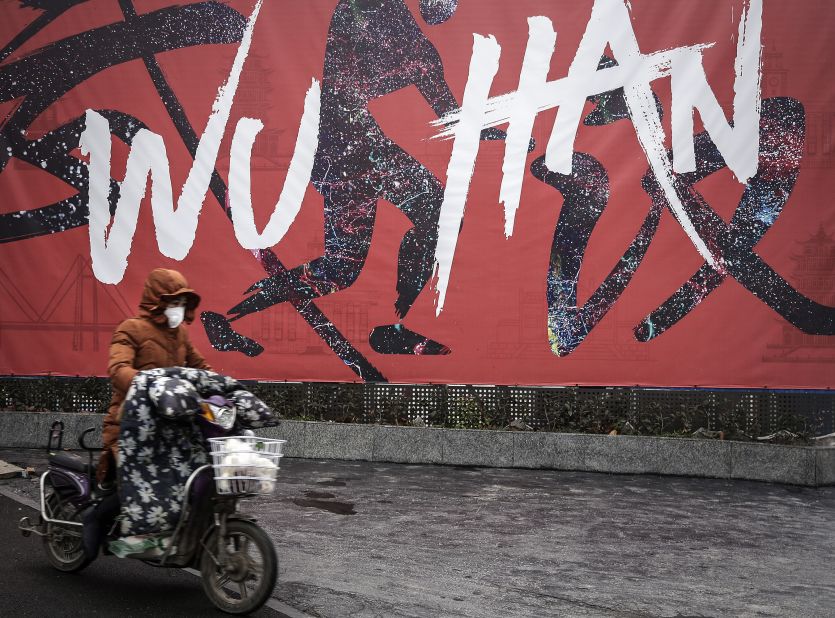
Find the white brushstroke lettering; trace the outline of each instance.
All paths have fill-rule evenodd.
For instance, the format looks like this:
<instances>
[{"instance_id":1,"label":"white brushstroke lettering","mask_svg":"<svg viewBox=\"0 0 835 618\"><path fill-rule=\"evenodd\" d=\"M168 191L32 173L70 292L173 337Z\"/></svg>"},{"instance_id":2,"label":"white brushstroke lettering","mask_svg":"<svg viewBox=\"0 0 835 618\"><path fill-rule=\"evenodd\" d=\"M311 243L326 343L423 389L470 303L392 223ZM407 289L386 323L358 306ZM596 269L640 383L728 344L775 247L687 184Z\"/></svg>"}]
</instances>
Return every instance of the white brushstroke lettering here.
<instances>
[{"instance_id":1,"label":"white brushstroke lettering","mask_svg":"<svg viewBox=\"0 0 835 618\"><path fill-rule=\"evenodd\" d=\"M475 35L468 79L460 110L459 121L454 129L455 137L447 173L447 181L440 213L438 242L436 248L436 269L438 298L436 315L440 313L443 306L459 232L480 143L482 123L490 88L498 70L501 48L493 37Z\"/></svg>"},{"instance_id":2,"label":"white brushstroke lettering","mask_svg":"<svg viewBox=\"0 0 835 618\"><path fill-rule=\"evenodd\" d=\"M752 0L749 6L744 6L740 20L735 65L733 126L729 125L724 113L707 81L701 55L697 53L679 54L673 61L671 69L673 169L677 173L693 172L696 168L693 135L693 110L698 109L704 125L730 169L741 183L745 183L757 172L759 145L759 129L761 102L761 54L762 0Z\"/></svg>"},{"instance_id":3,"label":"white brushstroke lettering","mask_svg":"<svg viewBox=\"0 0 835 618\"><path fill-rule=\"evenodd\" d=\"M237 124L231 146L229 187L231 212L235 235L242 247L252 250L269 248L277 244L284 236L299 213L312 170L315 156L320 113L320 87L318 81L314 80L305 97L304 109L294 151L283 187L273 213L262 233L258 233L255 225L251 194L250 168L252 148L257 135L263 127L263 123L258 119L242 118Z\"/></svg>"},{"instance_id":4,"label":"white brushstroke lettering","mask_svg":"<svg viewBox=\"0 0 835 618\"><path fill-rule=\"evenodd\" d=\"M200 139L193 164L174 210L168 158L161 137L145 129L140 130L134 138L110 234L105 237L110 214L107 198L110 186L111 154L109 124L105 118L91 110L87 110L88 124L80 139L82 153L89 156L89 226L93 272L102 283L118 283L123 278L134 232L140 203L144 196L147 174L151 173L151 202L160 253L179 261L185 258L194 242L199 216L208 188L241 74L251 44L254 28L263 0L258 0L248 21L227 82L220 88L205 129Z\"/></svg>"},{"instance_id":5,"label":"white brushstroke lettering","mask_svg":"<svg viewBox=\"0 0 835 618\"><path fill-rule=\"evenodd\" d=\"M525 159L537 111L537 102L542 99L542 92L546 83L551 58L555 50L557 36L549 19L540 16L528 18L529 38L522 66L517 93L516 102L512 109L508 127L503 165L503 174L499 199L505 206L505 237L512 236L516 212L519 206L525 167Z\"/></svg>"},{"instance_id":6,"label":"white brushstroke lettering","mask_svg":"<svg viewBox=\"0 0 835 618\"><path fill-rule=\"evenodd\" d=\"M623 0L595 0L588 25L566 77L537 86L533 80L542 72L527 74L525 66L529 57L541 61L539 54L527 49L518 91L488 99L481 126L487 128L510 122L508 134L514 133L514 142L508 140L503 168L504 174L500 196L505 205L505 232L510 236L517 205L518 170L524 163L525 152L519 152L518 142L527 130L532 105L538 111L560 107L546 150L545 161L548 168L559 173L570 173L576 135L587 97L622 88L639 143L662 189L674 215L701 256L715 268L722 269L721 260L712 254L689 218L676 191L673 168L665 146L666 137L650 85L656 79L673 74L673 140L677 171L690 171L694 167L692 110L698 109L717 146L740 182L745 183L757 170L759 110L760 106L762 0L750 0L750 8L741 16L735 70L734 124L730 126L706 80L701 62L701 52L712 44L679 47L650 54L641 53L627 7ZM443 128L436 137L454 137L464 112L457 110L432 123ZM449 272L453 256L447 248L436 253L439 272ZM597 70L598 61L608 45L619 65ZM436 287L439 294L436 314L442 310L448 279L439 278ZM514 124L521 124L517 133Z\"/></svg>"}]
</instances>

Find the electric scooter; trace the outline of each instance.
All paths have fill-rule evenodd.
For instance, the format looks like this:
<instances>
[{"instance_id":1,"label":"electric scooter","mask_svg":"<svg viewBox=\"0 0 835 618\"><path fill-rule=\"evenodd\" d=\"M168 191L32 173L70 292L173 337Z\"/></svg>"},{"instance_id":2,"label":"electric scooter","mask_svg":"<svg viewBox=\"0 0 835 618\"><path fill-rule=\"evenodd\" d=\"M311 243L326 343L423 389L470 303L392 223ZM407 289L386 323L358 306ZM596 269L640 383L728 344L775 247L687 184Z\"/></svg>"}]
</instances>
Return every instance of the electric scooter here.
<instances>
[{"instance_id":1,"label":"electric scooter","mask_svg":"<svg viewBox=\"0 0 835 618\"><path fill-rule=\"evenodd\" d=\"M156 567L175 568L193 567L201 572L203 590L217 608L231 614L247 614L261 607L270 597L277 579L278 559L271 539L257 524L255 518L239 511L241 499L274 491L275 474L285 441L254 437L249 430L247 435L229 436L234 430L234 417L230 420L228 407L210 401L203 407L205 412L196 418L211 451L213 463L200 466L187 478L178 524L156 547L124 556ZM103 489L96 485L93 457L100 449L88 446L84 439L97 428L86 429L79 438L79 447L88 453L88 459L62 450L64 423L57 421L51 425L47 447L49 453L48 468L40 477L40 516L35 524L26 516L18 523L23 536L41 536L47 558L52 566L60 571L72 573L81 571L95 559L86 554L82 546L83 517L87 511L114 494L115 488ZM250 466L244 469L232 469L224 463L229 439L250 445L275 464L264 469ZM117 523L112 526L107 541L118 540ZM113 555L105 541L103 553Z\"/></svg>"}]
</instances>

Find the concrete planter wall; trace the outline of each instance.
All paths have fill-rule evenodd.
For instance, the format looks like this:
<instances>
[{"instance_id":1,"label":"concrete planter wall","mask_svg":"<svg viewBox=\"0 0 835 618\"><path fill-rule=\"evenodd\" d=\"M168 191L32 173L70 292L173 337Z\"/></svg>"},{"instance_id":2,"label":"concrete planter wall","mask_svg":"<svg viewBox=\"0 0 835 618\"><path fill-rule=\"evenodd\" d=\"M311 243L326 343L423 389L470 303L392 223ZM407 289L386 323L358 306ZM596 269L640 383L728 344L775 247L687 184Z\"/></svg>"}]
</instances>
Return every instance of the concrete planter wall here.
<instances>
[{"instance_id":1,"label":"concrete planter wall","mask_svg":"<svg viewBox=\"0 0 835 618\"><path fill-rule=\"evenodd\" d=\"M815 487L835 484L835 447L804 447L708 440L644 437L445 429L289 421L283 421L280 427L261 430L258 434L288 440L286 451L288 457L355 460L418 464L433 464L566 470L635 474L653 474L766 481ZM102 414L0 412L0 448L40 448L45 446L48 430L54 419L65 423L64 448L77 448L77 436L88 427L101 427Z\"/></svg>"}]
</instances>

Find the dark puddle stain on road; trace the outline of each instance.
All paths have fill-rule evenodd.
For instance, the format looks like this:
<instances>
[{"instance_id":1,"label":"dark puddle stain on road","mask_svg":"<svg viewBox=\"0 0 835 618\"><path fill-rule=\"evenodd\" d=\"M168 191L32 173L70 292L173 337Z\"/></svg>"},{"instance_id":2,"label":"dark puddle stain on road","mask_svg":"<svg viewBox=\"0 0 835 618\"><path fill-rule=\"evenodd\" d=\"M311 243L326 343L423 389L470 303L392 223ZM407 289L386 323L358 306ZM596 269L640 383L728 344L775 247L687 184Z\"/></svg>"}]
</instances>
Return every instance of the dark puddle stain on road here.
<instances>
[{"instance_id":1,"label":"dark puddle stain on road","mask_svg":"<svg viewBox=\"0 0 835 618\"><path fill-rule=\"evenodd\" d=\"M352 515L356 514L353 503L343 502L335 500L336 496L327 492L307 491L304 498L293 498L291 501L298 506L305 507L315 508L341 515Z\"/></svg>"}]
</instances>

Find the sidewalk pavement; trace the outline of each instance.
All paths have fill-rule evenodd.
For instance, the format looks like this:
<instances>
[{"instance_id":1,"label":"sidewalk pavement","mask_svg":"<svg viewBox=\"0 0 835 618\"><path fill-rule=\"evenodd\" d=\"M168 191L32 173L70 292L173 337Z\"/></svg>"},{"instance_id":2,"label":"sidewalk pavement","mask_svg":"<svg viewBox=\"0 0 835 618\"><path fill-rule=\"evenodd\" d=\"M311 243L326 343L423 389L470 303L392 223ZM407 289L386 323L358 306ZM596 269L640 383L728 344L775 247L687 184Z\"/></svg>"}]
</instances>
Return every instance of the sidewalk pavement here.
<instances>
[{"instance_id":1,"label":"sidewalk pavement","mask_svg":"<svg viewBox=\"0 0 835 618\"><path fill-rule=\"evenodd\" d=\"M832 616L835 605L835 487L813 489L742 481L531 470L427 466L294 459L284 458L275 495L251 501L245 510L257 515L276 545L281 566L274 597L313 616L409 617L668 616ZM44 451L0 451L0 460L43 470ZM34 499L37 489L33 479L0 480L0 486Z\"/></svg>"}]
</instances>

